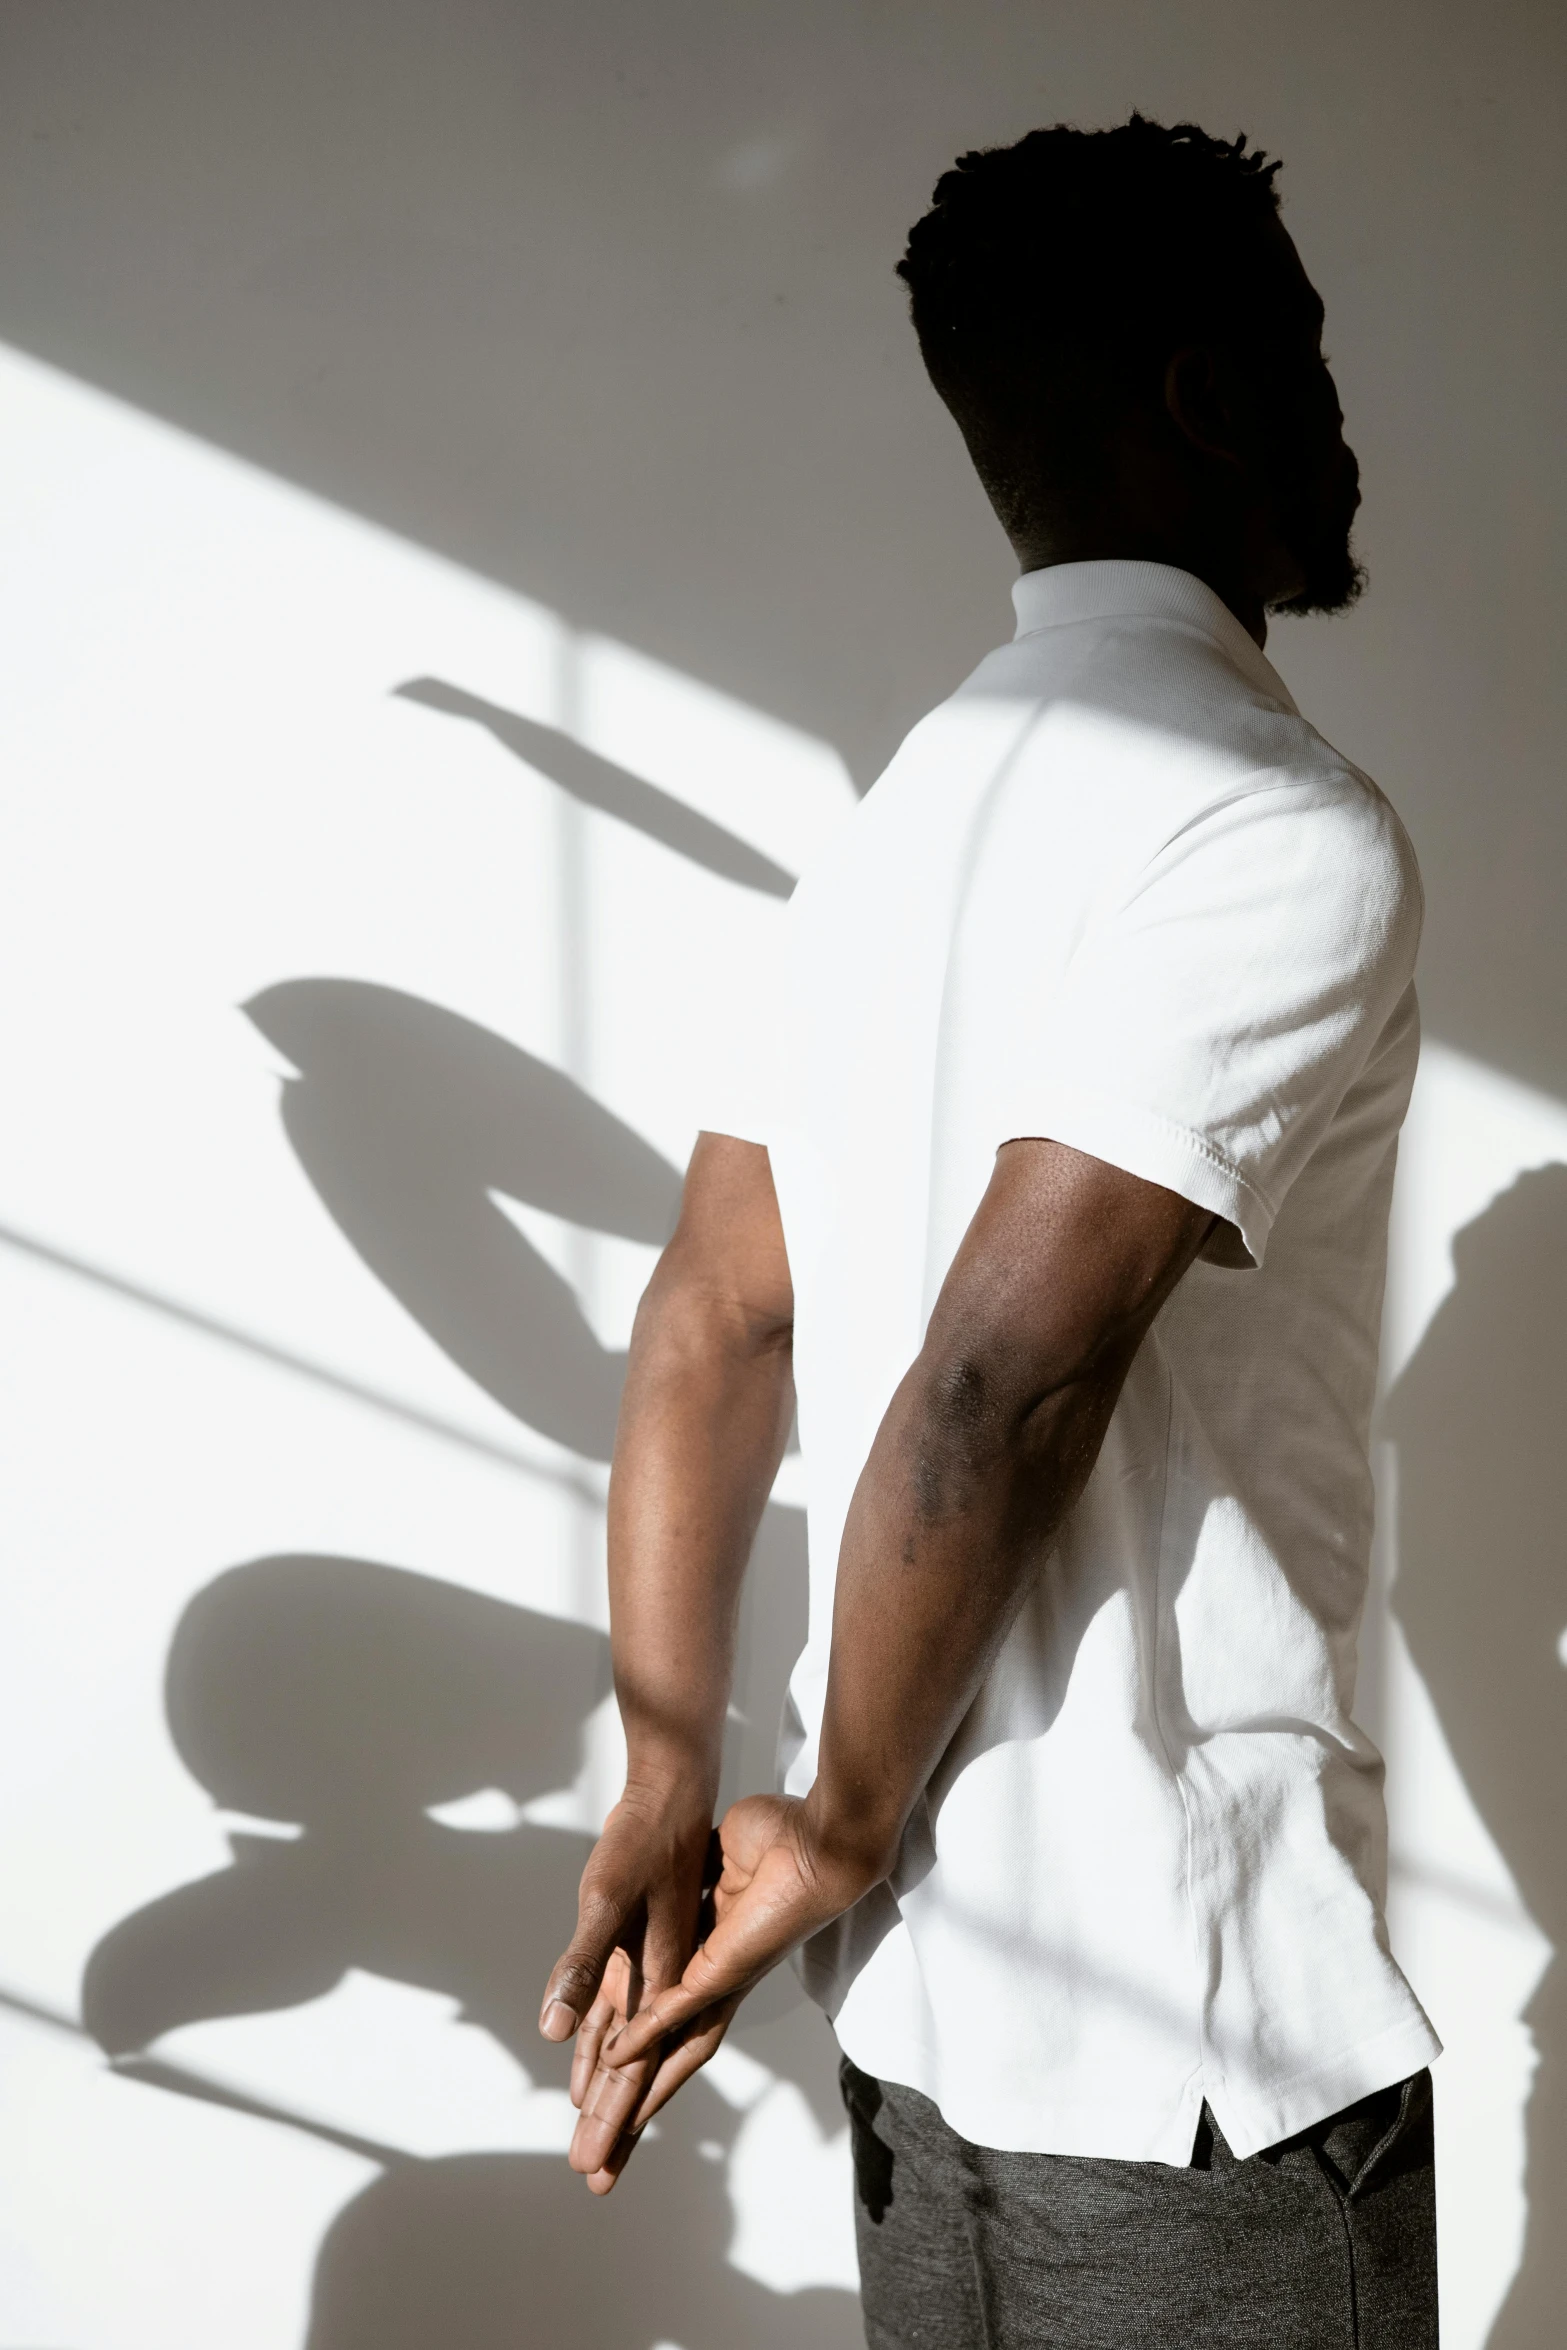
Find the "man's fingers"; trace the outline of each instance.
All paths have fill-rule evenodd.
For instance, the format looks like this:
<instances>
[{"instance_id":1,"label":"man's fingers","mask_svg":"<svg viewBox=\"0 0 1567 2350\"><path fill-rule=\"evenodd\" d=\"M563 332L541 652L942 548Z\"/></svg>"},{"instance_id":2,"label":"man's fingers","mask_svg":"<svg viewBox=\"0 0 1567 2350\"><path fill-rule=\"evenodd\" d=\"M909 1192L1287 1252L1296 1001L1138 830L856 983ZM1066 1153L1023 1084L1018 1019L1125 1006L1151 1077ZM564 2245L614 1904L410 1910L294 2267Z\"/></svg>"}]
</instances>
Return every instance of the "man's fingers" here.
<instances>
[{"instance_id":1,"label":"man's fingers","mask_svg":"<svg viewBox=\"0 0 1567 2350\"><path fill-rule=\"evenodd\" d=\"M604 1971L599 1992L579 2031L573 2055L570 2090L573 2103L581 2110L600 2062L605 2040L637 2009L642 1997L642 1977L623 1947L613 1951Z\"/></svg>"},{"instance_id":2,"label":"man's fingers","mask_svg":"<svg viewBox=\"0 0 1567 2350\"><path fill-rule=\"evenodd\" d=\"M574 2050L570 2084L571 2101L580 2109L598 2065L605 2037L624 2019L625 2010L605 1991L601 1991L581 2025Z\"/></svg>"},{"instance_id":3,"label":"man's fingers","mask_svg":"<svg viewBox=\"0 0 1567 2350\"><path fill-rule=\"evenodd\" d=\"M588 2175L585 2182L590 2192L601 2197L610 2192L630 2159L640 2141L640 2132L631 2131L622 2135L603 2166L599 2170Z\"/></svg>"},{"instance_id":4,"label":"man's fingers","mask_svg":"<svg viewBox=\"0 0 1567 2350\"><path fill-rule=\"evenodd\" d=\"M602 2061L620 2072L646 2060L661 2040L683 2035L710 2009L727 2002L731 2014L755 1978L755 1970L747 1967L736 1980L736 1970L715 1963L709 1956L711 1942L695 1955L681 1984L660 1992L605 2041Z\"/></svg>"},{"instance_id":5,"label":"man's fingers","mask_svg":"<svg viewBox=\"0 0 1567 2350\"><path fill-rule=\"evenodd\" d=\"M595 2194L607 2193L627 2161L642 2128L638 2110L656 2069L653 2058L623 2070L600 2064L579 2103L579 2115L567 2156L572 2168L583 2174Z\"/></svg>"},{"instance_id":6,"label":"man's fingers","mask_svg":"<svg viewBox=\"0 0 1567 2350\"><path fill-rule=\"evenodd\" d=\"M569 1947L557 1963L547 1983L540 2015L540 2030L545 2038L558 2043L570 2038L595 2001L607 1965L628 1918L628 1904L585 1884L579 1899L578 1929Z\"/></svg>"},{"instance_id":7,"label":"man's fingers","mask_svg":"<svg viewBox=\"0 0 1567 2350\"><path fill-rule=\"evenodd\" d=\"M606 2063L602 2057L583 2095L568 2157L572 2168L590 2177L608 2163L617 2142L629 2126L654 2069L652 2058L626 2065Z\"/></svg>"},{"instance_id":8,"label":"man's fingers","mask_svg":"<svg viewBox=\"0 0 1567 2350\"><path fill-rule=\"evenodd\" d=\"M704 2012L697 2025L657 2064L652 2057L626 2068L600 2067L580 2103L580 2118L574 2132L569 2160L597 2196L610 2192L650 2120L718 2049L739 2003L738 1996Z\"/></svg>"},{"instance_id":9,"label":"man's fingers","mask_svg":"<svg viewBox=\"0 0 1567 2350\"><path fill-rule=\"evenodd\" d=\"M741 2001L738 1996L722 2002L716 2009L706 2010L659 2064L634 2111L627 2129L634 2136L716 2052Z\"/></svg>"},{"instance_id":10,"label":"man's fingers","mask_svg":"<svg viewBox=\"0 0 1567 2350\"><path fill-rule=\"evenodd\" d=\"M603 2059L620 2070L647 2059L661 2041L684 2030L713 2003L708 1995L681 1987L660 1994L656 2001L612 2035L606 2045Z\"/></svg>"}]
</instances>

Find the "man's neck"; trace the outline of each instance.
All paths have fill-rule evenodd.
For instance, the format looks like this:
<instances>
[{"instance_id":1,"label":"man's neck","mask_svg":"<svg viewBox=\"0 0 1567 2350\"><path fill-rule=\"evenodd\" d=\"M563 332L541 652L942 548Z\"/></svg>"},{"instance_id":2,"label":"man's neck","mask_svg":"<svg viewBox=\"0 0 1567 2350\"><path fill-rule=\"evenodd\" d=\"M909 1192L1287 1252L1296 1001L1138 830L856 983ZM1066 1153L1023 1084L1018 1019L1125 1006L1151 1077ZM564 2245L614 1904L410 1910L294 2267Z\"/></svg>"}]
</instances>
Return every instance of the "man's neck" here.
<instances>
[{"instance_id":1,"label":"man's neck","mask_svg":"<svg viewBox=\"0 0 1567 2350\"><path fill-rule=\"evenodd\" d=\"M1213 550L1169 540L1156 533L1107 531L1071 536L1064 534L1012 540L1021 571L1025 573L1067 563L1094 561L1155 562L1186 571L1213 590L1259 647L1266 647L1267 617L1262 594L1241 584L1240 565L1223 559Z\"/></svg>"}]
</instances>

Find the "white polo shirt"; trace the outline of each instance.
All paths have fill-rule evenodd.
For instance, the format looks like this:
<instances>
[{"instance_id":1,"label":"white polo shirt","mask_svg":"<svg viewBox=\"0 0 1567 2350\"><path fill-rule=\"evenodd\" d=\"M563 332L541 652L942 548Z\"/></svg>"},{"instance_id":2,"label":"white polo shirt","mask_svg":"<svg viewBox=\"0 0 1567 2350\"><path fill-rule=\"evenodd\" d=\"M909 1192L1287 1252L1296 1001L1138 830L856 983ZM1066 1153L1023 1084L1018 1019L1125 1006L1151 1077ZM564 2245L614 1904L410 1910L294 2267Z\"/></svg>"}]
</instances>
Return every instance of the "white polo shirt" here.
<instances>
[{"instance_id":1,"label":"white polo shirt","mask_svg":"<svg viewBox=\"0 0 1567 2350\"><path fill-rule=\"evenodd\" d=\"M1350 1715L1373 1518L1368 1452L1395 1147L1416 1064L1420 883L1409 842L1385 798L1312 730L1247 632L1203 583L1167 566L1103 561L1029 573L1014 588L1019 628L909 739L794 895L774 1031L748 1086L711 1124L768 1145L796 1292L795 1364L809 1497L810 1631L785 1720L785 1785L810 1788L828 1669L834 1577L849 1497L1004 1141L1051 1137L1178 1192L1226 1220L1139 1350L1091 1478L982 1691L914 1813L893 1878L806 1949L802 1973L859 2067L927 2094L961 2135L990 2147L1187 2162L1203 2098L1243 2156L1426 2064L1439 2045L1387 1946L1382 1762Z\"/></svg>"}]
</instances>

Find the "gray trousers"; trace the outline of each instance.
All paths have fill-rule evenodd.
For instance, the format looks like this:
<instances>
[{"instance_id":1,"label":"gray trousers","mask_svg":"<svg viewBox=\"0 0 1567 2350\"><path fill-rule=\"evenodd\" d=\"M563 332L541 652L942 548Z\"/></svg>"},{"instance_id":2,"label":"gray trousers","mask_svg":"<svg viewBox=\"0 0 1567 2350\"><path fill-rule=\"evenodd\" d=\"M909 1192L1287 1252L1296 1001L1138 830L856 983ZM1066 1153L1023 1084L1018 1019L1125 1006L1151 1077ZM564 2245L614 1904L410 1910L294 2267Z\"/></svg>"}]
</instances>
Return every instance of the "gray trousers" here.
<instances>
[{"instance_id":1,"label":"gray trousers","mask_svg":"<svg viewBox=\"0 0 1567 2350\"><path fill-rule=\"evenodd\" d=\"M1191 2165L1002 2152L971 2145L948 2127L934 2105L910 2089L873 2080L844 2059L839 2072L851 2124L864 2315L868 2350L1244 2350L1435 2350L1438 2342L1430 2073L1372 2095L1276 2147L1238 2162L1205 2105Z\"/></svg>"}]
</instances>

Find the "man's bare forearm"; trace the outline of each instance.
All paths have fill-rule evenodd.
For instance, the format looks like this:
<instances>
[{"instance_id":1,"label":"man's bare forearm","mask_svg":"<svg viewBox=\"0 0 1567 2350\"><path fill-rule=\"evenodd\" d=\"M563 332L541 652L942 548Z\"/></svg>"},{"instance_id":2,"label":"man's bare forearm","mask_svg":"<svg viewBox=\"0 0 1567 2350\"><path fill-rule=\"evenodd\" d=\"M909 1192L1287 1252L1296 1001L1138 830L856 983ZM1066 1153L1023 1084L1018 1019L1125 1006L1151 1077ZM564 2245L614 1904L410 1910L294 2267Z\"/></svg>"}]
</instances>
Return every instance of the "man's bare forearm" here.
<instances>
[{"instance_id":1,"label":"man's bare forearm","mask_svg":"<svg viewBox=\"0 0 1567 2350\"><path fill-rule=\"evenodd\" d=\"M975 1439L953 1425L945 1403L931 1394L929 1367L918 1363L891 1405L856 1491L842 1542L835 1599L831 1670L816 1783L805 1808L817 1844L871 1885L892 1867L906 1820L981 1685L1093 1464L1119 1389L1117 1366L1103 1365L1038 1403L1024 1425Z\"/></svg>"},{"instance_id":2,"label":"man's bare forearm","mask_svg":"<svg viewBox=\"0 0 1567 2350\"><path fill-rule=\"evenodd\" d=\"M677 1241L662 1262L638 1313L612 1471L609 1511L609 1574L615 1683L627 1740L629 1787L660 1786L677 1778L707 1787L709 1804L716 1797L741 1585L752 1542L787 1440L794 1399L788 1322L750 1308L694 1271Z\"/></svg>"},{"instance_id":3,"label":"man's bare forearm","mask_svg":"<svg viewBox=\"0 0 1567 2350\"><path fill-rule=\"evenodd\" d=\"M997 1176L932 1319L923 1350L889 1405L851 1503L839 1556L829 1681L816 1782L806 1806L808 1825L822 1851L874 1884L892 1866L908 1814L965 1715L1093 1467L1127 1372L1155 1314L1195 1254L1212 1220L1186 1202L1053 1146L1013 1144L999 1156ZM1045 1213L1071 1236L1078 1260L1076 1285L1041 1278L1034 1231Z\"/></svg>"}]
</instances>

